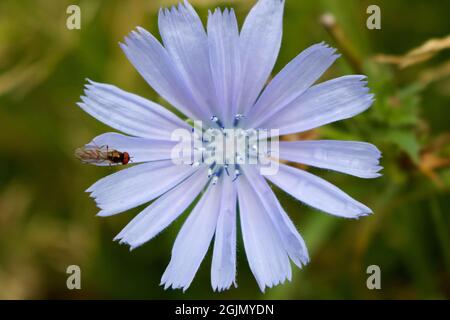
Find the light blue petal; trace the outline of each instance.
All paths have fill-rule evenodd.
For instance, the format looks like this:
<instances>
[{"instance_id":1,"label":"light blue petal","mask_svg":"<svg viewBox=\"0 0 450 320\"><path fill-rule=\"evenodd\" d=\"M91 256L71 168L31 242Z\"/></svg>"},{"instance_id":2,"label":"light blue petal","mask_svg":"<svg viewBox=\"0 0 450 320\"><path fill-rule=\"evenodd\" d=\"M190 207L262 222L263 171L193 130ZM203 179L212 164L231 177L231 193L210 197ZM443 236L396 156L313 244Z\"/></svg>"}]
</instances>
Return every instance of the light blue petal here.
<instances>
[{"instance_id":1,"label":"light blue petal","mask_svg":"<svg viewBox=\"0 0 450 320\"><path fill-rule=\"evenodd\" d=\"M288 216L280 204L274 193L262 175L258 172L256 167L248 166L243 166L243 171L253 189L258 196L260 201L264 207L266 212L269 216L281 239L284 247L289 256L298 267L300 268L309 262L309 257L305 242Z\"/></svg>"},{"instance_id":2,"label":"light blue petal","mask_svg":"<svg viewBox=\"0 0 450 320\"><path fill-rule=\"evenodd\" d=\"M204 188L208 180L206 167L198 171L174 188L166 193L155 201L149 206L135 217L114 239L129 245L131 250L149 241L169 225L182 214L195 199Z\"/></svg>"},{"instance_id":3,"label":"light blue petal","mask_svg":"<svg viewBox=\"0 0 450 320\"><path fill-rule=\"evenodd\" d=\"M190 129L188 125L165 108L155 103L133 94L124 91L112 85L99 83L90 81L90 84L86 85L85 94L81 98L83 102L78 104L86 112L98 120L115 129L131 135L153 139L166 139L170 140L173 130L180 128Z\"/></svg>"},{"instance_id":4,"label":"light blue petal","mask_svg":"<svg viewBox=\"0 0 450 320\"><path fill-rule=\"evenodd\" d=\"M223 122L225 126L232 126L234 118L237 113L237 107L239 95L241 87L240 60L240 51L239 32L236 18L233 10L226 10L222 13L218 8L214 13L210 13L208 20L208 31L209 53L212 76L216 97L214 112Z\"/></svg>"},{"instance_id":5,"label":"light blue petal","mask_svg":"<svg viewBox=\"0 0 450 320\"><path fill-rule=\"evenodd\" d=\"M381 176L378 172L383 168L379 166L379 160L381 156L380 151L373 145L365 142L343 141L326 140L322 141L306 141L280 142L279 147L279 155L281 159L326 169L334 170L363 178L375 178Z\"/></svg>"},{"instance_id":6,"label":"light blue petal","mask_svg":"<svg viewBox=\"0 0 450 320\"><path fill-rule=\"evenodd\" d=\"M251 111L252 115L249 121L249 127L258 127L261 123L277 114L277 113L302 94L319 79L322 75L339 56L335 54L335 49L329 47L323 43L316 44L308 48L301 53L293 60L270 82Z\"/></svg>"},{"instance_id":7,"label":"light blue petal","mask_svg":"<svg viewBox=\"0 0 450 320\"><path fill-rule=\"evenodd\" d=\"M172 59L174 65L183 76L191 91L197 104L208 119L212 116L212 92L213 94L212 79L209 62L208 41L206 33L199 17L191 5L186 1L170 9L161 9L158 18L160 32L164 45Z\"/></svg>"},{"instance_id":8,"label":"light blue petal","mask_svg":"<svg viewBox=\"0 0 450 320\"><path fill-rule=\"evenodd\" d=\"M275 116L260 125L264 128L275 128L280 130L280 135L301 132L316 128L329 123L352 117L366 110L372 105L374 96L368 93L369 89L366 86L365 76L355 75L350 75L330 80L312 87L282 110Z\"/></svg>"},{"instance_id":9,"label":"light blue petal","mask_svg":"<svg viewBox=\"0 0 450 320\"><path fill-rule=\"evenodd\" d=\"M109 151L116 150L122 152L126 152L131 156L130 164L137 163L172 159L171 156L172 150L178 142L166 140L160 140L127 136L117 133L112 132L110 133L106 133L96 137L91 142L86 145L86 147L96 147L106 150L106 147ZM108 166L112 164L106 162L95 164L101 166Z\"/></svg>"},{"instance_id":10,"label":"light blue petal","mask_svg":"<svg viewBox=\"0 0 450 320\"><path fill-rule=\"evenodd\" d=\"M242 95L240 96L239 113L244 114L248 112L255 102L270 75L278 56L282 37L282 28L284 5L284 0L259 0L250 12L246 19L242 29L240 37L241 47L241 72L243 79Z\"/></svg>"},{"instance_id":11,"label":"light blue petal","mask_svg":"<svg viewBox=\"0 0 450 320\"><path fill-rule=\"evenodd\" d=\"M87 190L95 200L100 209L99 216L108 216L122 212L148 202L158 197L172 188L194 173L198 169L188 165L174 165L172 160L166 160L141 164L125 169L110 175L98 181Z\"/></svg>"},{"instance_id":12,"label":"light blue petal","mask_svg":"<svg viewBox=\"0 0 450 320\"><path fill-rule=\"evenodd\" d=\"M248 262L251 270L255 277L261 291L264 292L266 287L270 288L276 285L283 283L286 279L291 280L291 270L289 258L282 241L270 217L266 211L257 194L253 189L245 176L241 176L236 180L238 188L239 208L243 240Z\"/></svg>"},{"instance_id":13,"label":"light blue petal","mask_svg":"<svg viewBox=\"0 0 450 320\"><path fill-rule=\"evenodd\" d=\"M161 279L161 283L166 289L170 287L174 289L181 288L185 291L190 285L208 249L215 231L220 209L222 189L223 187L221 180L217 185L210 184L205 193L191 213L183 225L177 237L172 250L172 254L170 262Z\"/></svg>"},{"instance_id":14,"label":"light blue petal","mask_svg":"<svg viewBox=\"0 0 450 320\"><path fill-rule=\"evenodd\" d=\"M278 173L274 175L269 175L265 177L291 195L306 204L330 214L347 218L357 218L373 213L370 209L361 203L353 199L341 190L328 182L316 176L305 171L288 166L280 163Z\"/></svg>"},{"instance_id":15,"label":"light blue petal","mask_svg":"<svg viewBox=\"0 0 450 320\"><path fill-rule=\"evenodd\" d=\"M236 186L230 177L223 175L223 186L222 190L220 211L216 229L214 247L211 270L211 282L214 290L221 291L228 289L232 284L236 285L235 279L236 275L236 216L237 194Z\"/></svg>"},{"instance_id":16,"label":"light blue petal","mask_svg":"<svg viewBox=\"0 0 450 320\"><path fill-rule=\"evenodd\" d=\"M205 116L202 109L198 107L198 104L194 97L191 89L184 78L183 74L181 74L172 58L167 51L152 34L142 28L138 27L136 31L131 32L125 39L125 43L121 43L120 46L130 61L141 75L158 94L183 113L190 118L204 120Z\"/></svg>"}]
</instances>

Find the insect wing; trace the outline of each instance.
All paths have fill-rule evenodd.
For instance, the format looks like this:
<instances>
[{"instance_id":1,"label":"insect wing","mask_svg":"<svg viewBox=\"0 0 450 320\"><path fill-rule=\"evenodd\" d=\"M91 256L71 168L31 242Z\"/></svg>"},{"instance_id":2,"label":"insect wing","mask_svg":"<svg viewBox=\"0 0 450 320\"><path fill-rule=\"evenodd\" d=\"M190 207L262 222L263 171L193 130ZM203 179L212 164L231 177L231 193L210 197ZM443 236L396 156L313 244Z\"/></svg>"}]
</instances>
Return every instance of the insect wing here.
<instances>
[{"instance_id":1,"label":"insect wing","mask_svg":"<svg viewBox=\"0 0 450 320\"><path fill-rule=\"evenodd\" d=\"M111 165L111 163L108 159L108 152L106 148L101 147L88 146L83 147L75 149L75 157L84 163L96 165L101 166Z\"/></svg>"}]
</instances>

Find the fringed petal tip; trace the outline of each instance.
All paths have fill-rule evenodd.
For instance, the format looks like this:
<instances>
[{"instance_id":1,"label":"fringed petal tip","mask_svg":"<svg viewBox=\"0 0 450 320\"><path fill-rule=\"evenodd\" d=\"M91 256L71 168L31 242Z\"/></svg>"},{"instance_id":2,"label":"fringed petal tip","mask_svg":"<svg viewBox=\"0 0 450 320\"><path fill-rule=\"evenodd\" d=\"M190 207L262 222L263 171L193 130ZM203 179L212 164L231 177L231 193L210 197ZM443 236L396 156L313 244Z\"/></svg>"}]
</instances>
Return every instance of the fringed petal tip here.
<instances>
[{"instance_id":1,"label":"fringed petal tip","mask_svg":"<svg viewBox=\"0 0 450 320\"><path fill-rule=\"evenodd\" d=\"M278 285L284 284L287 281L292 282L292 275L288 273L284 279L279 279L271 283L264 284L258 282L258 286L263 294L267 288L272 288ZM233 286L235 288L239 288L235 279L229 282L220 284L213 284L212 287L213 291L219 293L228 290ZM310 262L310 258L307 251L306 246L300 261L296 259L291 258L295 265L301 269L306 266Z\"/></svg>"},{"instance_id":2,"label":"fringed petal tip","mask_svg":"<svg viewBox=\"0 0 450 320\"><path fill-rule=\"evenodd\" d=\"M271 283L261 283L257 279L258 286L263 294L264 292L265 294L266 287L270 289L276 286L284 284L286 281L291 282L292 282L292 273L288 273L285 278L278 279L278 280ZM291 259L298 268L302 269L309 264L310 260L310 258L306 247L305 245L304 250L302 257L300 261L297 261L291 257L290 256Z\"/></svg>"},{"instance_id":3,"label":"fringed petal tip","mask_svg":"<svg viewBox=\"0 0 450 320\"><path fill-rule=\"evenodd\" d=\"M217 284L212 286L213 291L219 293L223 292L230 289L232 285L235 288L239 287L238 286L236 281L234 279L231 283L225 284Z\"/></svg>"},{"instance_id":4,"label":"fringed petal tip","mask_svg":"<svg viewBox=\"0 0 450 320\"><path fill-rule=\"evenodd\" d=\"M105 209L101 208L101 204L97 203L97 201L96 200L97 205L101 210L95 215L98 217L109 217L116 214L117 213L113 211L109 211Z\"/></svg>"},{"instance_id":5,"label":"fringed petal tip","mask_svg":"<svg viewBox=\"0 0 450 320\"><path fill-rule=\"evenodd\" d=\"M161 7L159 10L160 14L162 13L165 14L175 12L177 12L177 10L190 10L188 11L194 10L195 12L195 10L189 2L190 1L185 0L181 0L177 4L165 7Z\"/></svg>"},{"instance_id":6,"label":"fringed petal tip","mask_svg":"<svg viewBox=\"0 0 450 320\"><path fill-rule=\"evenodd\" d=\"M167 271L164 273L160 283L160 286L164 286L164 290L173 289L181 289L184 294L186 291L190 286L192 282L192 280L191 280L187 283L176 283L177 280L175 279L169 279L169 277L170 276L166 275Z\"/></svg>"},{"instance_id":7,"label":"fringed petal tip","mask_svg":"<svg viewBox=\"0 0 450 320\"><path fill-rule=\"evenodd\" d=\"M292 276L290 275L291 276L287 276L284 278L275 280L275 281L268 283L261 283L258 281L257 280L258 286L259 288L262 293L265 294L266 289L271 289L279 285L282 285L287 282L285 281L291 282L292 280Z\"/></svg>"},{"instance_id":8,"label":"fringed petal tip","mask_svg":"<svg viewBox=\"0 0 450 320\"><path fill-rule=\"evenodd\" d=\"M300 257L293 256L291 255L289 256L292 261L299 269L301 269L310 263L310 259L307 247L303 243L302 249L302 253L301 251Z\"/></svg>"},{"instance_id":9,"label":"fringed petal tip","mask_svg":"<svg viewBox=\"0 0 450 320\"><path fill-rule=\"evenodd\" d=\"M359 203L358 210L358 212L353 212L353 213L342 217L350 219L355 219L357 220L361 218L361 217L365 217L369 216L373 214L373 211L368 207L361 203Z\"/></svg>"},{"instance_id":10,"label":"fringed petal tip","mask_svg":"<svg viewBox=\"0 0 450 320\"><path fill-rule=\"evenodd\" d=\"M164 290L173 289L171 290L181 289L184 294L188 288L182 287L177 287L170 283L166 283L162 282L159 285L164 287Z\"/></svg>"},{"instance_id":11,"label":"fringed petal tip","mask_svg":"<svg viewBox=\"0 0 450 320\"><path fill-rule=\"evenodd\" d=\"M367 207L368 211L362 212L361 213L354 217L354 219L359 220L360 218L369 216L374 214L372 210L371 209Z\"/></svg>"},{"instance_id":12,"label":"fringed petal tip","mask_svg":"<svg viewBox=\"0 0 450 320\"><path fill-rule=\"evenodd\" d=\"M83 93L85 94L80 97L81 101L76 104L81 107L80 104L86 104L89 98L89 96L93 94L96 86L102 86L102 84L100 83L98 83L88 78L85 78L86 82L83 87Z\"/></svg>"},{"instance_id":13,"label":"fringed petal tip","mask_svg":"<svg viewBox=\"0 0 450 320\"><path fill-rule=\"evenodd\" d=\"M143 35L150 35L150 33L144 28L140 26L136 26L135 29L128 33L129 34L125 36L123 42L119 42L119 44L123 50L124 49L126 48L131 44L133 44L133 41L139 40Z\"/></svg>"},{"instance_id":14,"label":"fringed petal tip","mask_svg":"<svg viewBox=\"0 0 450 320\"><path fill-rule=\"evenodd\" d=\"M117 242L121 245L128 246L130 252L133 251L138 248L145 244L148 241L141 241L139 242L134 239L132 235L123 234L123 235L119 233L116 237L113 238L113 241Z\"/></svg>"},{"instance_id":15,"label":"fringed petal tip","mask_svg":"<svg viewBox=\"0 0 450 320\"><path fill-rule=\"evenodd\" d=\"M321 50L327 51L328 55L329 55L336 58L336 59L342 56L340 55L342 54L337 53L337 49L333 47L326 42L325 41L321 41L321 42L311 45L307 50L310 50L314 48L320 47Z\"/></svg>"},{"instance_id":16,"label":"fringed petal tip","mask_svg":"<svg viewBox=\"0 0 450 320\"><path fill-rule=\"evenodd\" d=\"M117 242L121 245L127 246L129 247L129 251L131 252L133 251L144 244L145 243L132 243L127 239L124 238L127 236L120 236L120 234L113 238L113 241Z\"/></svg>"},{"instance_id":17,"label":"fringed petal tip","mask_svg":"<svg viewBox=\"0 0 450 320\"><path fill-rule=\"evenodd\" d=\"M272 289L274 287L279 285L283 285L286 281L291 282L292 282L292 274L288 274L284 279L279 279L279 280L272 283L263 284L258 281L258 285L262 293L265 293L266 288ZM296 265L297 267L301 269L307 265L310 261L310 259L307 253L301 261L296 261L292 260Z\"/></svg>"}]
</instances>

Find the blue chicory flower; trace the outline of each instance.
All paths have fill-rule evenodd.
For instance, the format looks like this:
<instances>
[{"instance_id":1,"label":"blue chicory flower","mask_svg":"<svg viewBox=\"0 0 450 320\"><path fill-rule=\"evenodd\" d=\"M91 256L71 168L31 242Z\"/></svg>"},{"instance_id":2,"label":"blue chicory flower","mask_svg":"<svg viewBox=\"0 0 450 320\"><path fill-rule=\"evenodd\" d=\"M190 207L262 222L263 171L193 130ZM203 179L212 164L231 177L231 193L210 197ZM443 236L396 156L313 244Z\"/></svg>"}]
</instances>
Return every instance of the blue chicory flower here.
<instances>
[{"instance_id":1,"label":"blue chicory flower","mask_svg":"<svg viewBox=\"0 0 450 320\"><path fill-rule=\"evenodd\" d=\"M299 268L310 261L304 241L278 201L267 180L302 202L315 208L336 216L354 218L370 214L371 210L331 184L308 172L280 163L277 174L264 176L258 170L259 165L209 165L203 162L194 165L173 163L171 153L176 143L170 138L176 129L192 130L192 126L158 104L122 90L112 85L90 82L79 106L90 115L113 128L126 134L108 133L96 137L89 145L106 146L111 150L126 150L136 165L102 178L88 189L100 209L99 216L111 216L155 200L132 220L114 239L135 248L150 240L175 220L194 202L199 199L180 231L173 247L171 260L162 277L161 285L185 290L189 287L214 237L211 277L213 290L223 291L236 282L236 221L238 211L248 263L261 290L291 279L291 259ZM163 44L143 28L138 28L127 37L121 47L135 68L157 93L190 119L199 120L208 127L252 129L257 128L277 129L281 135L301 132L357 115L370 107L374 97L369 92L363 75L352 75L314 84L338 57L335 50L322 43L311 46L296 57L266 85L278 55L281 43L284 0L259 0L248 15L240 32L233 10L216 10L209 14L206 32L194 8L186 1L170 9L161 9L158 22ZM361 141L284 141L279 144L279 159L337 171L363 178L378 178L380 152L375 146Z\"/></svg>"}]
</instances>

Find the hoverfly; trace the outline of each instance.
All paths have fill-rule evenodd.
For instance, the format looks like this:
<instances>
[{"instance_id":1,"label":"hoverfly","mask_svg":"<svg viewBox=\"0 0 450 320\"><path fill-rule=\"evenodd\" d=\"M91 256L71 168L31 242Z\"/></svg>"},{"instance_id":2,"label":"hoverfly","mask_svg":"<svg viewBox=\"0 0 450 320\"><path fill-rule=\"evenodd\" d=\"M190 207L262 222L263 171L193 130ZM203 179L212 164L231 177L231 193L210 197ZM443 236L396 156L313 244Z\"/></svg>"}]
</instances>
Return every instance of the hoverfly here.
<instances>
[{"instance_id":1,"label":"hoverfly","mask_svg":"<svg viewBox=\"0 0 450 320\"><path fill-rule=\"evenodd\" d=\"M130 156L128 152L122 152L115 150L110 150L108 146L99 147L92 145L88 145L83 147L75 149L75 157L84 163L92 164L97 165L127 165L130 161Z\"/></svg>"}]
</instances>

